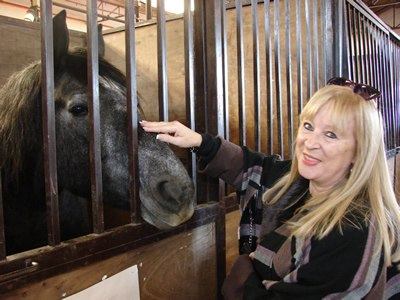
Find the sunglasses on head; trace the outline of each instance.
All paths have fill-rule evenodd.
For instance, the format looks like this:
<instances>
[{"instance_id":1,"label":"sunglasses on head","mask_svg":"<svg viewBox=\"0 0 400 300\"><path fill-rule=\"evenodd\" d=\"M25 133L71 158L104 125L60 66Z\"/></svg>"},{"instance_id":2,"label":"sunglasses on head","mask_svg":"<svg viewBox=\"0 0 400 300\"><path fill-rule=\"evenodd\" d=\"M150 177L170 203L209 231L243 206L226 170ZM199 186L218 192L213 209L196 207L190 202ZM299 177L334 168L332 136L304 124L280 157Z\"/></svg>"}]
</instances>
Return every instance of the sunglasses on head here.
<instances>
[{"instance_id":1,"label":"sunglasses on head","mask_svg":"<svg viewBox=\"0 0 400 300\"><path fill-rule=\"evenodd\" d=\"M381 92L373 87L365 84L357 83L354 82L348 79L340 77L334 77L336 78L331 78L327 83L327 85L331 85L346 86L353 87L353 91L357 94L364 98L367 101L374 99L375 99L381 96Z\"/></svg>"}]
</instances>

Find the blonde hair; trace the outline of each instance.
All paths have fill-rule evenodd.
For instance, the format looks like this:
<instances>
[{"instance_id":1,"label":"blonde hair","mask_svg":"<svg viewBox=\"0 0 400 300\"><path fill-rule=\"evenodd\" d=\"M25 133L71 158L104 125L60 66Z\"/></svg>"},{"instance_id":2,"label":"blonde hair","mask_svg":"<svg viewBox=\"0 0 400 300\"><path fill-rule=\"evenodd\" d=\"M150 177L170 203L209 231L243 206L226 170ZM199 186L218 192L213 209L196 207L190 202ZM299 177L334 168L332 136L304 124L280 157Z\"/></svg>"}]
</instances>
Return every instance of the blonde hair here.
<instances>
[{"instance_id":1,"label":"blonde hair","mask_svg":"<svg viewBox=\"0 0 400 300\"><path fill-rule=\"evenodd\" d=\"M328 103L331 105L332 120L336 121L336 130L345 131L347 122L350 117L354 115L355 123L356 152L351 172L330 190L312 197L300 208L300 212L308 211L301 219L296 222L291 223L293 235L304 237L311 233L320 239L326 236L337 226L342 230L343 226L361 226L346 218L350 215L365 216L364 222L368 223L373 214L376 219L376 228L380 237L380 245L383 246L386 265L390 265L392 261L398 261L400 257L400 248L397 241L400 231L400 211L395 196L388 169L384 144L383 123L374 101L366 101L360 96L354 93L352 88L330 85L319 90L310 100L300 116L300 124L304 119L312 120L322 107ZM298 171L298 161L294 156L290 172L285 176L272 188L263 195L263 201L268 205L272 205L278 201L300 175ZM296 148L296 140L293 147Z\"/></svg>"}]
</instances>

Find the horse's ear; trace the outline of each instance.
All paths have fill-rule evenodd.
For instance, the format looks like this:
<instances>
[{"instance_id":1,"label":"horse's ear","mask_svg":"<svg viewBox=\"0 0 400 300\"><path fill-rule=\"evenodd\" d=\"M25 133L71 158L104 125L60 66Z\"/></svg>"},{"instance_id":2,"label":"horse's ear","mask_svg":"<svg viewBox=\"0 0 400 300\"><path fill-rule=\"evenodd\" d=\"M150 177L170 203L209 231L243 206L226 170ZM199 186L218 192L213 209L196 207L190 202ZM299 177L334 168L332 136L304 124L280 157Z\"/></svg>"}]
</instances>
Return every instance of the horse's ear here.
<instances>
[{"instance_id":1,"label":"horse's ear","mask_svg":"<svg viewBox=\"0 0 400 300\"><path fill-rule=\"evenodd\" d=\"M62 9L53 19L53 36L54 58L54 67L57 68L62 62L66 55L68 51L69 43L69 35L67 26L66 21L66 11Z\"/></svg>"},{"instance_id":2,"label":"horse's ear","mask_svg":"<svg viewBox=\"0 0 400 300\"><path fill-rule=\"evenodd\" d=\"M105 46L102 31L102 24L98 24L98 52L100 57L104 57L105 53Z\"/></svg>"}]
</instances>

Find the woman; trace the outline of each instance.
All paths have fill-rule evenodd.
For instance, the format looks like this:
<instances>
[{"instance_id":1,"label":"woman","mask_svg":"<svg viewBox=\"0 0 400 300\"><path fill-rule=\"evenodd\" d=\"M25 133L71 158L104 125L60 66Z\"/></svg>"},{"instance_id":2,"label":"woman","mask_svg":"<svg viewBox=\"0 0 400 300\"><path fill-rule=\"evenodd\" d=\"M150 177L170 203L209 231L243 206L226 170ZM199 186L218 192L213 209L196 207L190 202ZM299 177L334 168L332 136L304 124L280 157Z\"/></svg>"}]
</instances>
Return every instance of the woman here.
<instances>
[{"instance_id":1,"label":"woman","mask_svg":"<svg viewBox=\"0 0 400 300\"><path fill-rule=\"evenodd\" d=\"M241 197L241 208L249 209L247 201L263 190L263 220L256 250L249 255L243 255L238 258L224 284L223 294L228 299L387 299L400 292L400 275L393 263L400 260L400 248L398 242L400 226L400 212L393 191L386 161L381 120L374 101L367 101L380 96L379 92L368 86L354 83L342 78L334 78L313 96L305 107L300 117L300 125L294 145L294 157L288 173L289 163L280 161L273 156L266 156L232 144L222 139L196 133L176 122L164 123L142 122L144 130L153 132L174 133L174 135L159 134L158 139L183 147L198 147L202 156L199 169L211 175L220 177L237 188Z\"/></svg>"}]
</instances>

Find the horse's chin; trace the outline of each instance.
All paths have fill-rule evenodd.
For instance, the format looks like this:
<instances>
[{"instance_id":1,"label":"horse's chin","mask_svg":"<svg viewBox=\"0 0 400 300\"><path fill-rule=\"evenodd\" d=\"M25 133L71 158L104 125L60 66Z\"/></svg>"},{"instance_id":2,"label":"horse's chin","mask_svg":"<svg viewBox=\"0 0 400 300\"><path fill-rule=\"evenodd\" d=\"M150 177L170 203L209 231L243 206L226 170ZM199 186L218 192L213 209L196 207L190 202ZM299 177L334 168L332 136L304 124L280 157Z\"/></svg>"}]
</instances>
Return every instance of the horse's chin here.
<instances>
[{"instance_id":1,"label":"horse's chin","mask_svg":"<svg viewBox=\"0 0 400 300\"><path fill-rule=\"evenodd\" d=\"M171 216L171 212L165 211L160 211L155 214L151 213L145 206L142 201L141 210L141 215L144 220L148 223L152 225L161 230L165 230L170 229L177 226L190 219L194 213L194 209L193 205L190 205L184 209L181 210L179 214L175 214Z\"/></svg>"}]
</instances>

